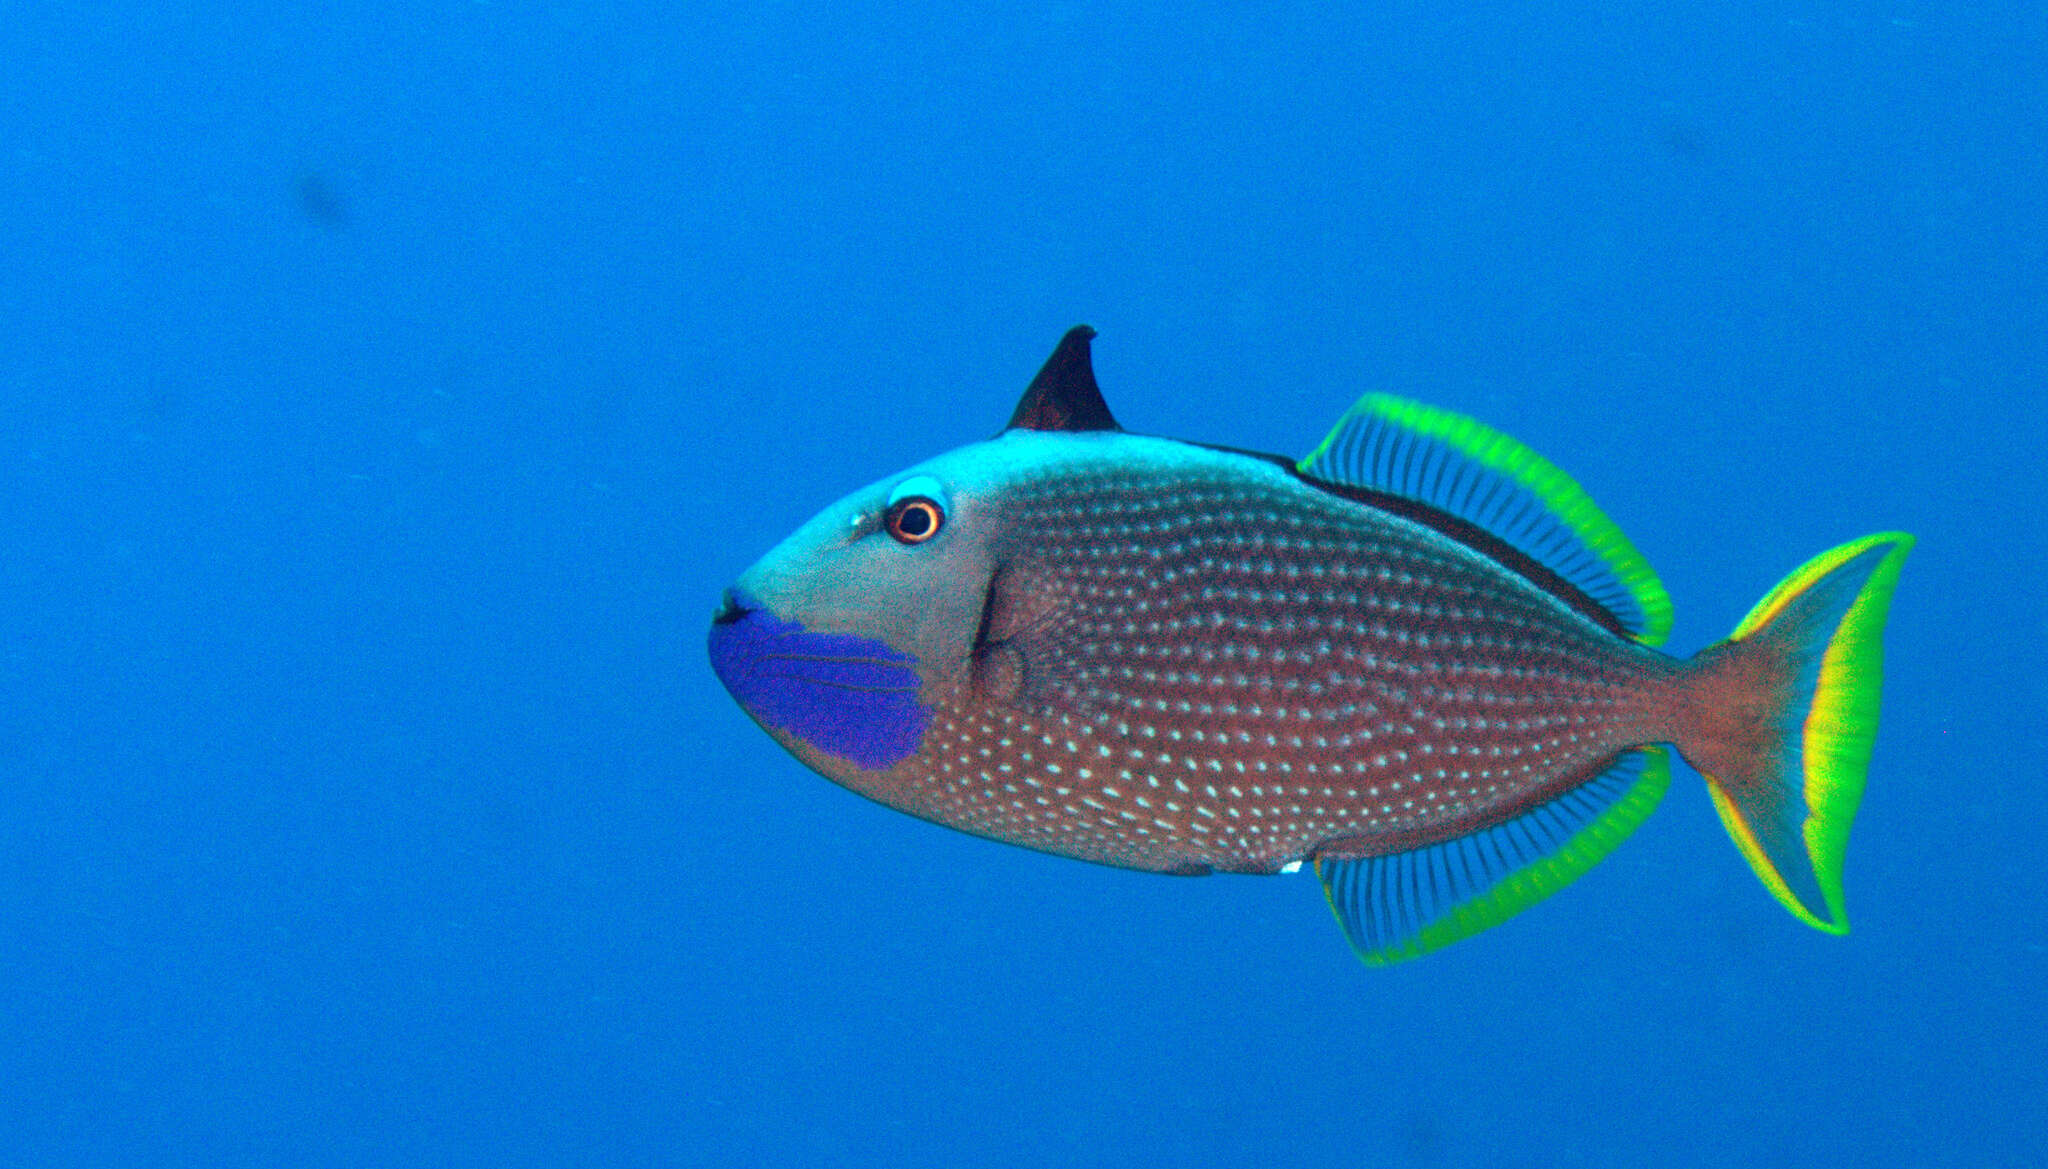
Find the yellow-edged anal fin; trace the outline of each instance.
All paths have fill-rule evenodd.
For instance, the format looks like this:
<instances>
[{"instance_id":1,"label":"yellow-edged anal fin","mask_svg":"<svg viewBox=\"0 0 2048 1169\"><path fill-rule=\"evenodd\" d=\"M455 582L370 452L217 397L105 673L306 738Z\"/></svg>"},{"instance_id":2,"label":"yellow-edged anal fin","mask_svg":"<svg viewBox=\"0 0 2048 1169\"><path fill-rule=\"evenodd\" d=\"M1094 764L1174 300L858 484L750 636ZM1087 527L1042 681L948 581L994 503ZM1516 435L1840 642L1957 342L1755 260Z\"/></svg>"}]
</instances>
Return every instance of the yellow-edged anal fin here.
<instances>
[{"instance_id":1,"label":"yellow-edged anal fin","mask_svg":"<svg viewBox=\"0 0 2048 1169\"><path fill-rule=\"evenodd\" d=\"M1386 965L1415 958L1498 924L1560 890L1609 854L1650 815L1667 789L1670 777L1668 753L1652 747L1628 752L1607 769L1560 796L1513 819L1475 833L1407 852L1347 859L1317 857L1316 868L1330 906L1357 954L1369 965Z\"/></svg>"}]
</instances>

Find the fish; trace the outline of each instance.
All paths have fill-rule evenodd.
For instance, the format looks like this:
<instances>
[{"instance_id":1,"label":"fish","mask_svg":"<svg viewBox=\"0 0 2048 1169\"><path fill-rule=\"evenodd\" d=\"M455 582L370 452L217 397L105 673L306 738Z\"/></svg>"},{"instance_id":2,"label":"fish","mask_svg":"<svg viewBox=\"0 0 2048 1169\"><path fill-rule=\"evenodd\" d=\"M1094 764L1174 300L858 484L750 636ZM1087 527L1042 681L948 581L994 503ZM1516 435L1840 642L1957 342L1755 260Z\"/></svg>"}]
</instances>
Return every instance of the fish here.
<instances>
[{"instance_id":1,"label":"fish","mask_svg":"<svg viewBox=\"0 0 2048 1169\"><path fill-rule=\"evenodd\" d=\"M1646 560L1574 480L1526 446L1474 418L1378 392L1352 404L1320 444L1301 459L1125 431L1109 411L1092 369L1090 326L1063 336L999 433L866 485L818 513L736 578L717 603L707 642L710 667L745 713L808 768L880 804L968 834L1106 866L1177 875L1314 872L1351 948L1370 966L1406 961L1500 924L1564 887L1612 852L1654 810L1670 784L1673 751L1702 776L1723 825L1766 889L1798 920L1833 935L1847 932L1842 859L1879 723L1883 626L1912 535L1877 532L1820 553L1784 578L1720 641L1687 658L1663 653L1672 604Z\"/></svg>"}]
</instances>

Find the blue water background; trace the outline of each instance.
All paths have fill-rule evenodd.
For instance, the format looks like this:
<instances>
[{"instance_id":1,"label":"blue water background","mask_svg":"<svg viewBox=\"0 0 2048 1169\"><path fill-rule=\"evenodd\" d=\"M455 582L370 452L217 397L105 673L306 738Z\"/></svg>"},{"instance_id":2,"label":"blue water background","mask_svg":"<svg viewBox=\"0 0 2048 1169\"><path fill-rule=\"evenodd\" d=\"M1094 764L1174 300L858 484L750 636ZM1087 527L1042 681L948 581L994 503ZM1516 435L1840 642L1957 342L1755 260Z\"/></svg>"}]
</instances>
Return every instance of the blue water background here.
<instances>
[{"instance_id":1,"label":"blue water background","mask_svg":"<svg viewBox=\"0 0 2048 1169\"><path fill-rule=\"evenodd\" d=\"M0 22L0 1165L1967 1166L2040 1164L2048 1144L2048 702L2040 582L2048 551L2048 17L2038 3L1339 4L10 4ZM1499 929L1403 968L1368 971L1348 953L1310 878L1179 880L1109 871L970 839L870 805L803 770L748 722L707 671L702 636L719 588L777 538L848 488L996 429L1062 329L1090 321L1111 406L1132 429L1301 453L1358 392L1387 388L1482 416L1571 469L1657 565L1679 608L1673 649L1707 645L1806 555L1873 529L1919 533L1891 620L1884 727L1848 860L1849 938L1796 924L1750 876L1689 772L1639 836L1571 890Z\"/></svg>"}]
</instances>

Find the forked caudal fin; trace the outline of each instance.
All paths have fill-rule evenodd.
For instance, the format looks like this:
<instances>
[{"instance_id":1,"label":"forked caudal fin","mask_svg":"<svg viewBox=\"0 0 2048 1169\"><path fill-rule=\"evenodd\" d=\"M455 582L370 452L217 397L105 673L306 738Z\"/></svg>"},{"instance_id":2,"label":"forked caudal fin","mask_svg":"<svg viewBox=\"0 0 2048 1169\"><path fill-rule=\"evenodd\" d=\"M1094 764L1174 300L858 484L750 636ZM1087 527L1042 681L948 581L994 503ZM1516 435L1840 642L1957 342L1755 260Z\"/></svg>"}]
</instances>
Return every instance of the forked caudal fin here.
<instances>
[{"instance_id":1,"label":"forked caudal fin","mask_svg":"<svg viewBox=\"0 0 2048 1169\"><path fill-rule=\"evenodd\" d=\"M1819 554L1784 579L1739 623L1730 639L1696 658L1700 688L1696 734L1676 745L1703 774L1724 825L1765 886L1799 919L1828 933L1847 933L1841 877L1846 838L1861 796L1878 720L1882 657L1880 637L1901 566L1914 541L1905 533L1879 533Z\"/></svg>"}]
</instances>

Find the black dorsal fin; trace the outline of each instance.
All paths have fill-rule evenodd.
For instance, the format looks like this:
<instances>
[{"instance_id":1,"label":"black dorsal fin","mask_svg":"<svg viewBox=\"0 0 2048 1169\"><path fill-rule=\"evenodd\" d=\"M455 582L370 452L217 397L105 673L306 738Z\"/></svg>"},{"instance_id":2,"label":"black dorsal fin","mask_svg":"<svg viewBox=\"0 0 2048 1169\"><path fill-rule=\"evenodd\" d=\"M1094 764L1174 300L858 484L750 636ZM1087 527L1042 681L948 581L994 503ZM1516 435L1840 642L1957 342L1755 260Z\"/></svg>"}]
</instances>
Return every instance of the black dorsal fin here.
<instances>
[{"instance_id":1,"label":"black dorsal fin","mask_svg":"<svg viewBox=\"0 0 2048 1169\"><path fill-rule=\"evenodd\" d=\"M1048 431L1121 431L1103 399L1091 368L1090 342L1097 332L1086 324L1075 326L1067 332L1024 393L1006 428Z\"/></svg>"}]
</instances>

